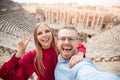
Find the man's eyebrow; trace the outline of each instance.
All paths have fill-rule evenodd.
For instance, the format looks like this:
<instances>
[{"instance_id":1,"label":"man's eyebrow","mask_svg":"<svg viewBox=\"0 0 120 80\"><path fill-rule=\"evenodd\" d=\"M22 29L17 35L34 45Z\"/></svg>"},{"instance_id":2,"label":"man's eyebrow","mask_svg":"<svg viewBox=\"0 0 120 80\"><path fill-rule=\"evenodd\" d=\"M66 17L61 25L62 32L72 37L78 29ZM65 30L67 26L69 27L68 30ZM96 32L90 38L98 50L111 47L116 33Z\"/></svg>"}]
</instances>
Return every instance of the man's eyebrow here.
<instances>
[{"instance_id":1,"label":"man's eyebrow","mask_svg":"<svg viewBox=\"0 0 120 80\"><path fill-rule=\"evenodd\" d=\"M57 36L60 37L68 37L66 36Z\"/></svg>"}]
</instances>

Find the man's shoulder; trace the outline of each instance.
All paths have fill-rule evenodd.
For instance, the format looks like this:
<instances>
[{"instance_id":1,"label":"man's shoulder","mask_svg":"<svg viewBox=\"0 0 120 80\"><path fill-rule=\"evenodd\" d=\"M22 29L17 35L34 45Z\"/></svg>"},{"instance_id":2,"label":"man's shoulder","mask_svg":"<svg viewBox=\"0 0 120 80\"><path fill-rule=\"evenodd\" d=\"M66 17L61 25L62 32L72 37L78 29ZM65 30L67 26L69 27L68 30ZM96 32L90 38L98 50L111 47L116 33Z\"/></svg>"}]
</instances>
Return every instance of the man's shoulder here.
<instances>
[{"instance_id":1,"label":"man's shoulder","mask_svg":"<svg viewBox=\"0 0 120 80\"><path fill-rule=\"evenodd\" d=\"M74 67L84 68L87 67L92 67L90 66L95 67L95 64L91 61L85 58L83 59L77 63Z\"/></svg>"},{"instance_id":2,"label":"man's shoulder","mask_svg":"<svg viewBox=\"0 0 120 80\"><path fill-rule=\"evenodd\" d=\"M80 62L79 60L79 64L94 64L94 63L86 58L83 58Z\"/></svg>"}]
</instances>

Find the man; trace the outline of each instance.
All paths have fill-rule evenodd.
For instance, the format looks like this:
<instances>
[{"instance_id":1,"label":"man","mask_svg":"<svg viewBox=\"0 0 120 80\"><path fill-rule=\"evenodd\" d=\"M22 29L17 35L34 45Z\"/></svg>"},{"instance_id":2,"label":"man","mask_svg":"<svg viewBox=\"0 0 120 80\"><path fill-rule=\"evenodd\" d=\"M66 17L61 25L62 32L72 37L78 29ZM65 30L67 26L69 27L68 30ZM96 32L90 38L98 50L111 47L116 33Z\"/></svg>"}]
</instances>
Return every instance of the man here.
<instances>
[{"instance_id":1,"label":"man","mask_svg":"<svg viewBox=\"0 0 120 80\"><path fill-rule=\"evenodd\" d=\"M57 40L58 38L57 44L56 42L57 46L57 47L60 53L58 57L58 61L55 71L55 80L120 80L120 78L114 74L106 72L102 72L98 70L94 64L90 61L86 59L81 60L80 62L75 65L73 66L75 67L69 68L69 60L73 54L74 56L75 54L75 52L77 48L78 40L78 34L77 30L73 27L69 26L66 26L59 30Z\"/></svg>"}]
</instances>

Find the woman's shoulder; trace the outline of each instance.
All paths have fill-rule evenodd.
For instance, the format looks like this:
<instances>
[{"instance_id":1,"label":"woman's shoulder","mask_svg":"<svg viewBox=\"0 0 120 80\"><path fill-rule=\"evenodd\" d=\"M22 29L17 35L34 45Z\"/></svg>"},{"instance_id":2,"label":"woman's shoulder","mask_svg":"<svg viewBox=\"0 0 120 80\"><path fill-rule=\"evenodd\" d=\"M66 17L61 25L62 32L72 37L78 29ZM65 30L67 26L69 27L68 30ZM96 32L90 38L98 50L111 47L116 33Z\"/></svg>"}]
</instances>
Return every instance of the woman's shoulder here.
<instances>
[{"instance_id":1,"label":"woman's shoulder","mask_svg":"<svg viewBox=\"0 0 120 80\"><path fill-rule=\"evenodd\" d=\"M24 54L23 58L34 58L36 54L36 50L34 49L29 51L28 51Z\"/></svg>"},{"instance_id":2,"label":"woman's shoulder","mask_svg":"<svg viewBox=\"0 0 120 80\"><path fill-rule=\"evenodd\" d=\"M27 52L26 52L22 58L21 57L20 62L24 63L23 62L33 61L35 57L36 51L37 50L31 50Z\"/></svg>"},{"instance_id":3,"label":"woman's shoulder","mask_svg":"<svg viewBox=\"0 0 120 80\"><path fill-rule=\"evenodd\" d=\"M25 54L31 56L35 56L36 54L36 50L34 49L29 51Z\"/></svg>"}]
</instances>

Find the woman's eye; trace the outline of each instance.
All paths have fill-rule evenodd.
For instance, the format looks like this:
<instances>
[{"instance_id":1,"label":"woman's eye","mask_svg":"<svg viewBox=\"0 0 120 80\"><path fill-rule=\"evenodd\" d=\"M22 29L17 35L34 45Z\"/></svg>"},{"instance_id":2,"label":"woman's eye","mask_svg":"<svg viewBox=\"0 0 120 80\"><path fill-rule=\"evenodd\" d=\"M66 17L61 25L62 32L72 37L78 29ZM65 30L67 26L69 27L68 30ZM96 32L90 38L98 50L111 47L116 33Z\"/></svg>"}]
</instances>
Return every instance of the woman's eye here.
<instances>
[{"instance_id":1,"label":"woman's eye","mask_svg":"<svg viewBox=\"0 0 120 80\"><path fill-rule=\"evenodd\" d=\"M50 31L51 30L46 30L45 33L49 33Z\"/></svg>"},{"instance_id":2,"label":"woman's eye","mask_svg":"<svg viewBox=\"0 0 120 80\"><path fill-rule=\"evenodd\" d=\"M43 32L39 32L38 35L41 35L42 33Z\"/></svg>"}]
</instances>

